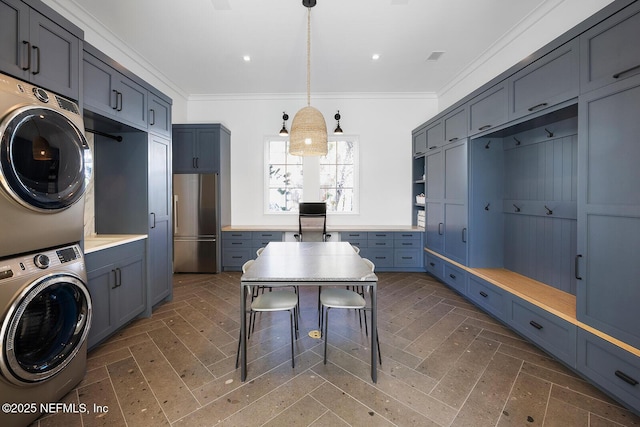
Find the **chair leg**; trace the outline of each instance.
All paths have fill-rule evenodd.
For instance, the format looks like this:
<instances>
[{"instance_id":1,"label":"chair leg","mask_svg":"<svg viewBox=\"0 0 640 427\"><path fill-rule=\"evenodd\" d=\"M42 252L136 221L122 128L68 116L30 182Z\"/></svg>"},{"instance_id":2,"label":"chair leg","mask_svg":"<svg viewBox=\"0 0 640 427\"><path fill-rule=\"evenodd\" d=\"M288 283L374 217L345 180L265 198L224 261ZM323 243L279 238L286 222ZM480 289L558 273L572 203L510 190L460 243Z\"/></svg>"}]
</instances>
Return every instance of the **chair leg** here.
<instances>
[{"instance_id":1,"label":"chair leg","mask_svg":"<svg viewBox=\"0 0 640 427\"><path fill-rule=\"evenodd\" d=\"M318 324L321 331L322 331L322 319L323 315L322 313L323 309L321 306L321 300L320 302L321 294L321 288L322 287L318 286L317 309L318 311Z\"/></svg>"},{"instance_id":2,"label":"chair leg","mask_svg":"<svg viewBox=\"0 0 640 427\"><path fill-rule=\"evenodd\" d=\"M328 317L329 307L325 307L327 308L324 308L324 330L323 334L324 342L324 363L326 366L327 360L327 343Z\"/></svg>"},{"instance_id":3,"label":"chair leg","mask_svg":"<svg viewBox=\"0 0 640 427\"><path fill-rule=\"evenodd\" d=\"M295 316L293 310L290 310L290 318L291 338L291 352L292 368L295 368L294 344L294 318ZM296 333L297 335L297 330Z\"/></svg>"}]
</instances>

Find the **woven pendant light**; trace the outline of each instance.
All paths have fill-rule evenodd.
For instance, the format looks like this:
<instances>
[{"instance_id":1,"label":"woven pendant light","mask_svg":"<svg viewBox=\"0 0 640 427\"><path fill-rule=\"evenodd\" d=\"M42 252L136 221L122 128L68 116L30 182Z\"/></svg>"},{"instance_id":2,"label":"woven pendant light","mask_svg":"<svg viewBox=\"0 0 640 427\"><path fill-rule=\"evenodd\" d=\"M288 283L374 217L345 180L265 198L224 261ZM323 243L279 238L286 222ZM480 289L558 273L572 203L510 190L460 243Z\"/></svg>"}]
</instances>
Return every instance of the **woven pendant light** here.
<instances>
[{"instance_id":1,"label":"woven pendant light","mask_svg":"<svg viewBox=\"0 0 640 427\"><path fill-rule=\"evenodd\" d=\"M294 117L291 125L289 151L290 155L303 156L321 156L326 155L328 151L327 128L326 122L321 112L310 105L310 21L311 7L315 6L315 1L307 2L303 0L303 4L308 8L307 37L307 106L298 111Z\"/></svg>"}]
</instances>

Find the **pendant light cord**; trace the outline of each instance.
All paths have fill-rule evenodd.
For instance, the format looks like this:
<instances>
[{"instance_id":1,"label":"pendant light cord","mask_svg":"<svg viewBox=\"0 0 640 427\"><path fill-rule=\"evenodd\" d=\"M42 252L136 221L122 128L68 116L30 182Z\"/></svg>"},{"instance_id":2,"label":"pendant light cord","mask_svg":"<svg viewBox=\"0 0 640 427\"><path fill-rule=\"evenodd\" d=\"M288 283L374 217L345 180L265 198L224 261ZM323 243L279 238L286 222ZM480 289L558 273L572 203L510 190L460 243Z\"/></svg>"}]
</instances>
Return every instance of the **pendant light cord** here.
<instances>
[{"instance_id":1,"label":"pendant light cord","mask_svg":"<svg viewBox=\"0 0 640 427\"><path fill-rule=\"evenodd\" d=\"M311 33L311 29L310 31L311 23L310 19L311 15L311 9L312 8L308 7L307 38L307 105L310 106L310 68L311 64L310 59L310 49L311 41L310 43Z\"/></svg>"}]
</instances>

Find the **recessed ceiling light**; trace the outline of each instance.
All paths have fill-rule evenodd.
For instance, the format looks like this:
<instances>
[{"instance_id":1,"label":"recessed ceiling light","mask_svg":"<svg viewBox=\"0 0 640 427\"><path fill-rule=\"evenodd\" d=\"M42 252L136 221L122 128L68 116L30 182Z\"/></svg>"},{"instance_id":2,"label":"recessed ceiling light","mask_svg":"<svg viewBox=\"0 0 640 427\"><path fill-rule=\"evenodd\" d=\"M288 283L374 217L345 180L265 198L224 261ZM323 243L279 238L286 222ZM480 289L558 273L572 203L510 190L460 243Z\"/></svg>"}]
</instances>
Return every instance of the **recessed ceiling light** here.
<instances>
[{"instance_id":1,"label":"recessed ceiling light","mask_svg":"<svg viewBox=\"0 0 640 427\"><path fill-rule=\"evenodd\" d=\"M251 61L251 57L249 55L245 55L244 54L243 59L245 62L249 62Z\"/></svg>"},{"instance_id":2,"label":"recessed ceiling light","mask_svg":"<svg viewBox=\"0 0 640 427\"><path fill-rule=\"evenodd\" d=\"M427 61L436 61L446 52L442 51L433 51L429 56L427 59Z\"/></svg>"},{"instance_id":3,"label":"recessed ceiling light","mask_svg":"<svg viewBox=\"0 0 640 427\"><path fill-rule=\"evenodd\" d=\"M378 54L373 54L372 57L373 60L378 60L380 57L380 55Z\"/></svg>"}]
</instances>

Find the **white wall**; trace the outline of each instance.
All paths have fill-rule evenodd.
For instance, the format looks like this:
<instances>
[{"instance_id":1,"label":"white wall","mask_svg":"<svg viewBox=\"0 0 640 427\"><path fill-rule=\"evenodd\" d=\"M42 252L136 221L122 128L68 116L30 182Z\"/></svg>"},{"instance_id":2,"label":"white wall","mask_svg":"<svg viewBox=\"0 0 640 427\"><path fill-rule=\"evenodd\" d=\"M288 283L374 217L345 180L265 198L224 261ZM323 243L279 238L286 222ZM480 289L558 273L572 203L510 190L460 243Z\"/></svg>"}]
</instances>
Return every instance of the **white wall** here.
<instances>
[{"instance_id":1,"label":"white wall","mask_svg":"<svg viewBox=\"0 0 640 427\"><path fill-rule=\"evenodd\" d=\"M411 225L411 167L412 149L411 130L437 112L437 100L429 94L406 94L327 95L317 96L312 94L311 105L320 110L324 116L330 132L335 128L334 114L339 109L342 117L341 126L346 134L359 136L360 146L360 213L353 215L339 215L329 216L328 225ZM297 111L306 105L305 96L257 95L237 97L194 96L189 99L188 123L220 122L231 130L231 164L232 198L231 207L232 225L296 225L297 215L265 214L263 206L264 170L264 137L277 135L282 123L282 111L289 113L288 128Z\"/></svg>"}]
</instances>

